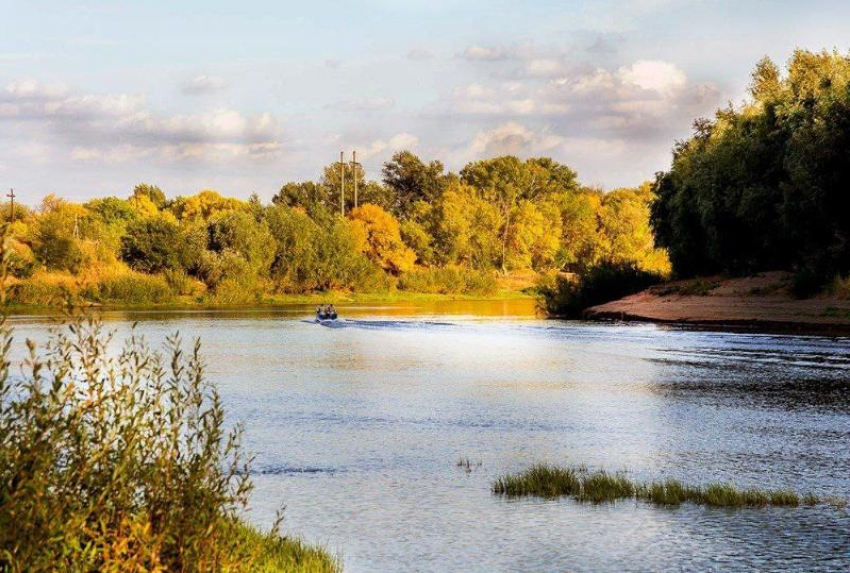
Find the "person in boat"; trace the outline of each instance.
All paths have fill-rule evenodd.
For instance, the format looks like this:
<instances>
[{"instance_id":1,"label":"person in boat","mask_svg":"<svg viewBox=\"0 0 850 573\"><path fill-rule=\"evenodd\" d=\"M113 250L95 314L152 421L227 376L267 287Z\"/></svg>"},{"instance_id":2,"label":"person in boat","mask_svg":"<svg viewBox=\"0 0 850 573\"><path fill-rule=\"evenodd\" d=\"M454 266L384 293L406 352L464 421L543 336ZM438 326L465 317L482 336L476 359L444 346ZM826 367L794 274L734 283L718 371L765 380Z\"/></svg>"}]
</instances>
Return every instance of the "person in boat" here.
<instances>
[{"instance_id":1,"label":"person in boat","mask_svg":"<svg viewBox=\"0 0 850 573\"><path fill-rule=\"evenodd\" d=\"M332 303L329 307L328 317L334 320L338 317L337 312L333 304Z\"/></svg>"}]
</instances>

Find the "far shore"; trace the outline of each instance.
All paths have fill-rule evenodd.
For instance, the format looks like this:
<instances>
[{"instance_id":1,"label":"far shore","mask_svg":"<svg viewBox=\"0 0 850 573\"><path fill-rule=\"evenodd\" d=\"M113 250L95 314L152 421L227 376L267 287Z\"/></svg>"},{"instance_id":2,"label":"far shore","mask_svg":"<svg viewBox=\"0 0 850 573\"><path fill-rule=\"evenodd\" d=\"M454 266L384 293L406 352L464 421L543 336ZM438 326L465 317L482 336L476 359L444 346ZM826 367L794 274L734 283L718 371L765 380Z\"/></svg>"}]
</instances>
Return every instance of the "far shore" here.
<instances>
[{"instance_id":1,"label":"far shore","mask_svg":"<svg viewBox=\"0 0 850 573\"><path fill-rule=\"evenodd\" d=\"M341 291L328 291L298 294L268 295L250 304L217 304L207 300L201 300L183 297L171 302L159 304L95 303L80 300L75 303L77 308L120 311L145 310L166 311L197 310L211 310L270 309L324 304L347 305L370 304L370 305L415 303L492 302L526 301L533 305L534 294L526 291L508 290L500 290L493 293L466 293L458 294L422 293L403 291L394 291L379 293L356 293ZM64 304L39 305L19 304L12 301L8 310L15 315L54 313L62 310Z\"/></svg>"},{"instance_id":2,"label":"far shore","mask_svg":"<svg viewBox=\"0 0 850 573\"><path fill-rule=\"evenodd\" d=\"M813 334L850 335L850 300L827 295L806 299L796 299L789 292L791 274L783 272L768 272L741 278L708 277L665 283L621 299L592 307L585 311L584 316L592 320L620 320L675 324L708 328Z\"/></svg>"}]
</instances>

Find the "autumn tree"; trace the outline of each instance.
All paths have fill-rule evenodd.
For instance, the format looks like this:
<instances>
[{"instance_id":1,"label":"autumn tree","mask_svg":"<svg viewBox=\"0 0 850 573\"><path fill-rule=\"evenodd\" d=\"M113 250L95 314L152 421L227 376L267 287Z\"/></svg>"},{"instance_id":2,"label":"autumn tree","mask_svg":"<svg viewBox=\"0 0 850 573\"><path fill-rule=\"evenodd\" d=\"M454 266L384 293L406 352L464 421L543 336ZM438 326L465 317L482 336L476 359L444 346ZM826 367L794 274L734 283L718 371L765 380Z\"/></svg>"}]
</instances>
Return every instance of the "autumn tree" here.
<instances>
[{"instance_id":1,"label":"autumn tree","mask_svg":"<svg viewBox=\"0 0 850 573\"><path fill-rule=\"evenodd\" d=\"M357 229L361 230L364 238L363 251L373 262L382 268L395 274L409 270L413 267L416 255L402 240L398 221L390 214L380 207L372 204L366 204L351 210L349 217Z\"/></svg>"}]
</instances>

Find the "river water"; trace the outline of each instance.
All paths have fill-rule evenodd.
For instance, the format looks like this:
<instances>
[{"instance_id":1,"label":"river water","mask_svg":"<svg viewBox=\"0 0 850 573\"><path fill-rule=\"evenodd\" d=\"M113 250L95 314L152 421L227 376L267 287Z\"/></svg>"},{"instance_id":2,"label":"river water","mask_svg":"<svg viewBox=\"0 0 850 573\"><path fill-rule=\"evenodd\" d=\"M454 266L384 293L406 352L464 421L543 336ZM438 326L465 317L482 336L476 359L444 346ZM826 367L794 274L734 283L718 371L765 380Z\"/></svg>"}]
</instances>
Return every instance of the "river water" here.
<instances>
[{"instance_id":1,"label":"river water","mask_svg":"<svg viewBox=\"0 0 850 573\"><path fill-rule=\"evenodd\" d=\"M347 571L850 571L850 517L847 510L829 507L778 509L659 508L631 502L599 505L580 504L570 500L504 499L489 492L495 477L542 461L628 471L637 480L673 477L695 484L716 481L850 498L850 339L687 330L661 326L548 321L535 319L530 301L348 307L341 309L345 320L335 329L311 323L309 308L226 311L106 312L103 318L121 334L136 320L138 330L156 343L178 329L185 338L201 337L209 375L220 387L229 419L244 423L247 448L256 455L251 520L267 525L285 504L285 530L340 553ZM48 324L45 317L15 317L16 338L44 339ZM456 466L460 457L472 460L471 472Z\"/></svg>"}]
</instances>

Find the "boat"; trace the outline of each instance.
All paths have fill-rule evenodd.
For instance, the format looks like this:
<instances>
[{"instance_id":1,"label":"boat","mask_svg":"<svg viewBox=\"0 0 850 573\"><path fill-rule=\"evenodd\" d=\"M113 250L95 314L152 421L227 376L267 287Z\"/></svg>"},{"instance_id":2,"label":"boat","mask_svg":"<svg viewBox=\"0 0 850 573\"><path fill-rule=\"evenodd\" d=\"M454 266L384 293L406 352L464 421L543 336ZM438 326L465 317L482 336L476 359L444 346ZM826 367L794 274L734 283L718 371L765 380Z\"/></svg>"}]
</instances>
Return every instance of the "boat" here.
<instances>
[{"instance_id":1,"label":"boat","mask_svg":"<svg viewBox=\"0 0 850 573\"><path fill-rule=\"evenodd\" d=\"M332 323L338 319L338 315L335 308L332 306L323 308L319 307L317 308L316 313L316 322L324 324L327 323Z\"/></svg>"}]
</instances>

